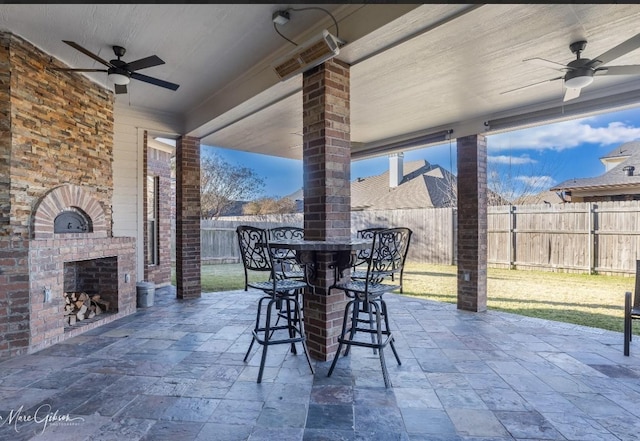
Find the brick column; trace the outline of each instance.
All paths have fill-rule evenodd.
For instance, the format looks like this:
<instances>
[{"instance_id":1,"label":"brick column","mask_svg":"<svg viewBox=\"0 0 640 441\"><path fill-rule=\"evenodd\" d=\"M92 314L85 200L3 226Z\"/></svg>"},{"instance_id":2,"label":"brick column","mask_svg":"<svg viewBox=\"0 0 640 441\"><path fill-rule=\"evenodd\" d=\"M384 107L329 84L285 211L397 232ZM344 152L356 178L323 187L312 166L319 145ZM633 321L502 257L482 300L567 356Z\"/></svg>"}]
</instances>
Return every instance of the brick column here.
<instances>
[{"instance_id":1,"label":"brick column","mask_svg":"<svg viewBox=\"0 0 640 441\"><path fill-rule=\"evenodd\" d=\"M177 140L176 149L176 267L177 297L184 299L201 297L201 257L200 224L201 209L200 194L200 143L198 138L184 137Z\"/></svg>"},{"instance_id":2,"label":"brick column","mask_svg":"<svg viewBox=\"0 0 640 441\"><path fill-rule=\"evenodd\" d=\"M484 135L474 135L457 139L458 175L458 193L457 272L457 305L458 309L477 312L486 311L487 307L487 152L486 139Z\"/></svg>"},{"instance_id":3,"label":"brick column","mask_svg":"<svg viewBox=\"0 0 640 441\"><path fill-rule=\"evenodd\" d=\"M312 240L348 239L350 235L350 146L350 74L348 65L337 60L330 60L303 74L303 142L304 218L305 239ZM334 273L331 265L336 259L335 253L316 253L316 292L305 294L305 321L309 351L314 358L324 361L332 358L337 349L337 337L339 333L346 300L345 293L328 288L334 283Z\"/></svg>"}]
</instances>

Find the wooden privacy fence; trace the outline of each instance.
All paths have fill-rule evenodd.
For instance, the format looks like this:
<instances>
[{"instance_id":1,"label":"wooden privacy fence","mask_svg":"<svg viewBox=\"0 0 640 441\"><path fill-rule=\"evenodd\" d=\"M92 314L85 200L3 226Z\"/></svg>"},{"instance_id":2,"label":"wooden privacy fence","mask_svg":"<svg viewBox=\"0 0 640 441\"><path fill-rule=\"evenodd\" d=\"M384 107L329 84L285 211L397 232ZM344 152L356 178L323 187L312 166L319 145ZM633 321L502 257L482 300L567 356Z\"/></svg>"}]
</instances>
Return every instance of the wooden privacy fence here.
<instances>
[{"instance_id":1,"label":"wooden privacy fence","mask_svg":"<svg viewBox=\"0 0 640 441\"><path fill-rule=\"evenodd\" d=\"M640 201L622 201L618 202L577 203L558 205L493 206L488 208L487 224L488 238L488 264L492 267L586 273L613 274L635 274L635 259L640 259ZM441 264L456 264L457 209L449 208L432 209L383 210L351 212L352 235L359 229L380 226L406 226L414 231L408 258L410 262ZM202 262L237 262L239 257L234 229L242 223L267 228L280 225L303 226L303 214L226 217L222 220L202 220Z\"/></svg>"},{"instance_id":2,"label":"wooden privacy fence","mask_svg":"<svg viewBox=\"0 0 640 441\"><path fill-rule=\"evenodd\" d=\"M511 268L531 268L570 272L608 274L635 274L635 262L640 256L640 201L619 201L615 202L596 202L555 205L506 206L492 207L488 210L488 262L495 266Z\"/></svg>"}]
</instances>

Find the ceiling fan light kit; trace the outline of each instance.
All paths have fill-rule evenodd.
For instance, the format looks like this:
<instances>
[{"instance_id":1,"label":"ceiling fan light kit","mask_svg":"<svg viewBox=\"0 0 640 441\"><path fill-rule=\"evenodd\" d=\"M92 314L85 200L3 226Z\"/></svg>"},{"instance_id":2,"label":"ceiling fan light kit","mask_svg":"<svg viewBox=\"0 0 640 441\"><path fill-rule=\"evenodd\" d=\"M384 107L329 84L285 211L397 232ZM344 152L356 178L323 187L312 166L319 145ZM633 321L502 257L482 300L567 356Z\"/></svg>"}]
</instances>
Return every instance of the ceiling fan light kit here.
<instances>
[{"instance_id":1,"label":"ceiling fan light kit","mask_svg":"<svg viewBox=\"0 0 640 441\"><path fill-rule=\"evenodd\" d=\"M593 78L594 72L588 68L586 69L576 69L576 70L567 72L564 78L564 86L567 88L575 88L579 89L587 86L593 82Z\"/></svg>"},{"instance_id":2,"label":"ceiling fan light kit","mask_svg":"<svg viewBox=\"0 0 640 441\"><path fill-rule=\"evenodd\" d=\"M108 78L113 84L120 85L126 85L130 83L130 79L127 75L119 73L111 72L108 73Z\"/></svg>"}]
</instances>

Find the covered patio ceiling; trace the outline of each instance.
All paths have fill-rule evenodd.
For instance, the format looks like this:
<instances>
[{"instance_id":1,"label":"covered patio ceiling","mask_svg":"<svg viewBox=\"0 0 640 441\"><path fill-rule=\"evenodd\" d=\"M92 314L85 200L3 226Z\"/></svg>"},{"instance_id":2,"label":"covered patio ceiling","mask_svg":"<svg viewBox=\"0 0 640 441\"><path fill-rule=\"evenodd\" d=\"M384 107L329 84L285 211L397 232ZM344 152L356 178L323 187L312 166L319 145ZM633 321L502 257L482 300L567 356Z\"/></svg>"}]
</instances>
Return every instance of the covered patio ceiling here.
<instances>
[{"instance_id":1,"label":"covered patio ceiling","mask_svg":"<svg viewBox=\"0 0 640 441\"><path fill-rule=\"evenodd\" d=\"M639 105L640 101L640 76L598 76L576 99L563 103L563 81L552 81L511 93L502 92L564 75L556 70L523 62L527 58L538 57L564 64L575 59L568 46L579 39L588 41L583 58L594 58L638 33L640 5L630 4L375 4L192 4L66 4L34 5L5 4L0 9L0 28L11 31L74 68L103 68L101 64L62 42L69 39L107 60L113 59L113 44L127 48L124 60L130 61L156 54L167 63L140 72L181 85L176 92L133 80L128 94L116 95L116 105L176 115L183 123L183 134L200 138L202 144L297 159L302 157L302 113L301 74L281 83L270 65L294 46L275 32L271 13L291 7L305 11L292 10L290 22L277 28L292 41L302 42L326 28L346 42L337 58L351 65L351 122L352 158L360 158L429 144L429 134L453 129L453 138L484 132L492 132ZM640 50L635 50L606 64L611 65L640 64ZM93 80L110 88L105 73L86 73ZM338 31L331 16L318 8L331 12L340 26Z\"/></svg>"}]
</instances>

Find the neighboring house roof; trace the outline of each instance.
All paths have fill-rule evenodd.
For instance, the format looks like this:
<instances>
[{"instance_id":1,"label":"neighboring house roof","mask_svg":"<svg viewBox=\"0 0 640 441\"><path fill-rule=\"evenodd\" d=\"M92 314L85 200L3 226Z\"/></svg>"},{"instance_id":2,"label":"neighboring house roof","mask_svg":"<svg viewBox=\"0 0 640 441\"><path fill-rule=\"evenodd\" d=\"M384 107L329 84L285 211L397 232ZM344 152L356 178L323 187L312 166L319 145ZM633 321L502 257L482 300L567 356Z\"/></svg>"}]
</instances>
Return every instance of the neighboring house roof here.
<instances>
[{"instance_id":1,"label":"neighboring house roof","mask_svg":"<svg viewBox=\"0 0 640 441\"><path fill-rule=\"evenodd\" d=\"M448 171L437 165L433 165L424 160L404 162L403 169L403 177L397 187L389 187L389 170L379 175L355 179L351 184L351 205L353 210L392 209L411 208L443 207L452 205L451 201L455 201L456 177Z\"/></svg>"},{"instance_id":2,"label":"neighboring house roof","mask_svg":"<svg viewBox=\"0 0 640 441\"><path fill-rule=\"evenodd\" d=\"M389 170L379 175L356 179L351 182L351 204L352 210L362 210L443 207L455 205L455 195L457 184L456 177L448 171L437 165L430 164L427 160L418 160L403 163L403 177L397 187L390 187ZM302 201L303 193L301 189L291 194L284 196L296 201Z\"/></svg>"},{"instance_id":3,"label":"neighboring house roof","mask_svg":"<svg viewBox=\"0 0 640 441\"><path fill-rule=\"evenodd\" d=\"M572 179L563 182L551 188L550 191L563 190L596 190L608 188L621 188L619 189L638 187L640 184L640 141L633 141L622 144L611 151L601 158L604 164L609 160L614 160L626 157L623 161L600 176L590 178ZM633 175L628 175L627 171L627 167L634 167Z\"/></svg>"},{"instance_id":4,"label":"neighboring house roof","mask_svg":"<svg viewBox=\"0 0 640 441\"><path fill-rule=\"evenodd\" d=\"M561 204L567 202L560 196L559 192L553 191L544 191L537 194L522 196L513 202L513 205L529 205L552 204Z\"/></svg>"}]
</instances>

